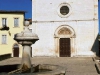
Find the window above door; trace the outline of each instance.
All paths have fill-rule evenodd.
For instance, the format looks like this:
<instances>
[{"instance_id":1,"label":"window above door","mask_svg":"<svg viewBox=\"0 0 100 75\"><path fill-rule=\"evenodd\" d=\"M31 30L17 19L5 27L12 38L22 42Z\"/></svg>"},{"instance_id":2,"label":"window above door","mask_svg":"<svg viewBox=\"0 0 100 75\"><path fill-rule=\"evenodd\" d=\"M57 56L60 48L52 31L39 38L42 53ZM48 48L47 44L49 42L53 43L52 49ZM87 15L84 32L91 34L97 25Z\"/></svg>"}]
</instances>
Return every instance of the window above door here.
<instances>
[{"instance_id":1,"label":"window above door","mask_svg":"<svg viewBox=\"0 0 100 75\"><path fill-rule=\"evenodd\" d=\"M70 4L66 3L61 3L58 8L57 12L60 17L65 18L69 16L72 12L72 8L71 8Z\"/></svg>"}]
</instances>

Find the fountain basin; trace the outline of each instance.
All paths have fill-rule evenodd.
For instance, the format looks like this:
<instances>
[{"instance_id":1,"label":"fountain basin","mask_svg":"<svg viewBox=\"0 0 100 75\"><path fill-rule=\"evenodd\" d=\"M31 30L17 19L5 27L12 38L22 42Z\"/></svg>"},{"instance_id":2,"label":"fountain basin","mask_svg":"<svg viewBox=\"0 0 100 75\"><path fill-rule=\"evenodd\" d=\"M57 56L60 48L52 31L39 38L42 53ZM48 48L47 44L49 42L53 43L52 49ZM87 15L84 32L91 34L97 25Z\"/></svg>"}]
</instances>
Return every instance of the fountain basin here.
<instances>
[{"instance_id":1,"label":"fountain basin","mask_svg":"<svg viewBox=\"0 0 100 75\"><path fill-rule=\"evenodd\" d=\"M33 65L33 68L35 69L32 69L34 73L34 75L65 75L65 71L63 67L57 65L45 64L40 64L36 66Z\"/></svg>"},{"instance_id":2,"label":"fountain basin","mask_svg":"<svg viewBox=\"0 0 100 75\"><path fill-rule=\"evenodd\" d=\"M0 75L8 75L6 74L11 75L65 75L65 69L62 67L57 65L45 64L32 65L31 72L32 73L30 73L26 71L20 73L20 71L18 74L18 71L16 71L20 65L21 64L15 64L11 65L6 65L0 66Z\"/></svg>"}]
</instances>

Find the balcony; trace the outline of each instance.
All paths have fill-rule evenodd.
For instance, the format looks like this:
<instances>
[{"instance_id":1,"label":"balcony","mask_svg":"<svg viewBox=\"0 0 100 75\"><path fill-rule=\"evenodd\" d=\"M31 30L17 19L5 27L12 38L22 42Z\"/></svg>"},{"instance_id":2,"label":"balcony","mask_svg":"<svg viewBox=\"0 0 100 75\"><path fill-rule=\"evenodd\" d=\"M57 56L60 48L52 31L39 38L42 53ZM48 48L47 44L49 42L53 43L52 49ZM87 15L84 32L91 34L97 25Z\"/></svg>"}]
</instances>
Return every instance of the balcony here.
<instances>
[{"instance_id":1,"label":"balcony","mask_svg":"<svg viewBox=\"0 0 100 75\"><path fill-rule=\"evenodd\" d=\"M1 27L0 29L1 31L6 30L8 31L9 29L10 28L6 26L8 25L3 25L2 29Z\"/></svg>"}]
</instances>

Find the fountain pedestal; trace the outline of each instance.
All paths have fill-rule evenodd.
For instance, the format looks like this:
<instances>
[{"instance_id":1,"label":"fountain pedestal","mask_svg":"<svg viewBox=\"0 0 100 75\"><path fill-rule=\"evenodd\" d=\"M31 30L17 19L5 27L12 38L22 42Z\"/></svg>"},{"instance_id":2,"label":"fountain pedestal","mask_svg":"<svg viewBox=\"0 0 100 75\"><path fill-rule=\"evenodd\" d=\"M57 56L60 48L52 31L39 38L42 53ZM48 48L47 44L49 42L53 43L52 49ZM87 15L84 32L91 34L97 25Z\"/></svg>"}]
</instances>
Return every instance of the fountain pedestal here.
<instances>
[{"instance_id":1,"label":"fountain pedestal","mask_svg":"<svg viewBox=\"0 0 100 75\"><path fill-rule=\"evenodd\" d=\"M29 26L29 22L27 21L25 21L25 26L24 31L23 31L20 33L15 34L14 40L15 40L20 44L23 46L23 50L22 59L21 67L20 68L24 70L31 69L31 58L30 60L31 56L31 45L33 44L39 39L37 35L36 34L31 32L28 27Z\"/></svg>"},{"instance_id":2,"label":"fountain pedestal","mask_svg":"<svg viewBox=\"0 0 100 75\"><path fill-rule=\"evenodd\" d=\"M30 56L31 52L31 47L26 45L24 45L23 48L22 61L21 69L22 67L22 69L26 69L31 68L31 58L30 60L31 54Z\"/></svg>"}]
</instances>

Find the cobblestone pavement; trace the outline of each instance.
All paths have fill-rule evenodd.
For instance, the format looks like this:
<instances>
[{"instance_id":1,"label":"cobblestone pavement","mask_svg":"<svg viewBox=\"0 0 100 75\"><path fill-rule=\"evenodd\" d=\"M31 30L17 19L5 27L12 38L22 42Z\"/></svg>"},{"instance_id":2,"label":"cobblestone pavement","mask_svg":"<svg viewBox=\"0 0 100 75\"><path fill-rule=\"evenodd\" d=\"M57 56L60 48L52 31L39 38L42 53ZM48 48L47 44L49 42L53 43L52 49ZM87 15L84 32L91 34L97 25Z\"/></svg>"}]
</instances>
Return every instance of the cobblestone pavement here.
<instances>
[{"instance_id":1,"label":"cobblestone pavement","mask_svg":"<svg viewBox=\"0 0 100 75\"><path fill-rule=\"evenodd\" d=\"M66 75L99 75L97 72L96 68L95 67L95 63L91 57L71 57L73 58L69 57L62 57L64 58L60 57L59 58L55 57L33 57L32 59L31 57L32 63L33 64L49 64L58 65L64 67L66 71ZM5 60L1 61L0 60L0 65L4 65L15 64L20 64L21 62L21 58L12 58L8 59Z\"/></svg>"}]
</instances>

